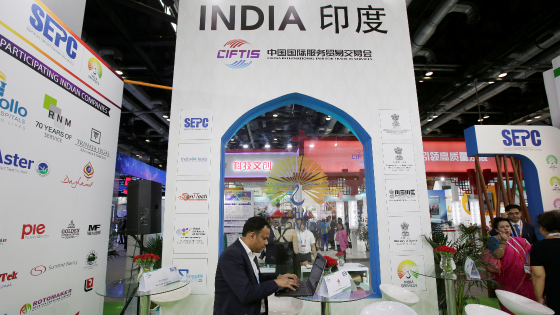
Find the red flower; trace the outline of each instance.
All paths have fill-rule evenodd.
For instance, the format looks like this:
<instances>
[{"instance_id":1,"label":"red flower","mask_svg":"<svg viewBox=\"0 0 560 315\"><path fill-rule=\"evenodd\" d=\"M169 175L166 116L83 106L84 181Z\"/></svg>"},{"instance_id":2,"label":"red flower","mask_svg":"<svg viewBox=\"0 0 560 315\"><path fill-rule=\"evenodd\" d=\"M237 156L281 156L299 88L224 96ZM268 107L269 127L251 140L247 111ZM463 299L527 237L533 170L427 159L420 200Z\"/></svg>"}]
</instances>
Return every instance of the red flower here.
<instances>
[{"instance_id":1,"label":"red flower","mask_svg":"<svg viewBox=\"0 0 560 315\"><path fill-rule=\"evenodd\" d=\"M453 248L448 246L440 246L436 248L433 250L440 253L444 252L445 253L449 253L454 254L458 251Z\"/></svg>"},{"instance_id":2,"label":"red flower","mask_svg":"<svg viewBox=\"0 0 560 315\"><path fill-rule=\"evenodd\" d=\"M337 257L339 257L344 256L344 252L339 252L334 255Z\"/></svg>"},{"instance_id":3,"label":"red flower","mask_svg":"<svg viewBox=\"0 0 560 315\"><path fill-rule=\"evenodd\" d=\"M324 256L324 257L327 261L326 263L326 267L330 267L337 266L338 264L337 260L329 256Z\"/></svg>"}]
</instances>

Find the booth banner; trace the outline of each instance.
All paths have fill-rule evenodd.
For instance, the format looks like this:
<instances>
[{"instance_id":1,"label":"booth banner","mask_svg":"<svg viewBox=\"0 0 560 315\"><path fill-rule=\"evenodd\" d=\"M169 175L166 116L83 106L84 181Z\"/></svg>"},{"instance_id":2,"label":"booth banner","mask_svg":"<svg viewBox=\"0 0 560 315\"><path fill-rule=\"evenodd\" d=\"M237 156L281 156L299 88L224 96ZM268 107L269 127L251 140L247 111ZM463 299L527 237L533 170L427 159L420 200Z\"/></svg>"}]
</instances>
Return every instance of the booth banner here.
<instances>
[{"instance_id":1,"label":"booth banner","mask_svg":"<svg viewBox=\"0 0 560 315\"><path fill-rule=\"evenodd\" d=\"M557 128L548 126L512 126L508 125L482 126L476 125L465 130L465 139L467 143L467 150L469 155L493 156L497 154L511 156L521 160L530 217L535 219L537 215L545 211L556 209L560 206L560 171L558 167L558 158L560 158L560 147L558 143L560 132Z\"/></svg>"},{"instance_id":2,"label":"booth banner","mask_svg":"<svg viewBox=\"0 0 560 315\"><path fill-rule=\"evenodd\" d=\"M203 295L207 294L207 279L208 259L182 259L175 258L173 261L173 265L177 266L181 277L185 277L190 281L189 286L191 289L191 295Z\"/></svg>"},{"instance_id":3,"label":"booth banner","mask_svg":"<svg viewBox=\"0 0 560 315\"><path fill-rule=\"evenodd\" d=\"M423 239L420 222L420 216L407 216L405 217L389 217L389 231L390 247L391 251L411 250L413 251L422 250Z\"/></svg>"},{"instance_id":4,"label":"booth banner","mask_svg":"<svg viewBox=\"0 0 560 315\"><path fill-rule=\"evenodd\" d=\"M387 207L389 212L405 212L420 211L418 200L418 188L416 179L408 179L400 180L386 179L385 184Z\"/></svg>"},{"instance_id":5,"label":"booth banner","mask_svg":"<svg viewBox=\"0 0 560 315\"><path fill-rule=\"evenodd\" d=\"M208 201L210 181L176 181L176 195L177 197L175 213L208 213L209 202Z\"/></svg>"},{"instance_id":6,"label":"booth banner","mask_svg":"<svg viewBox=\"0 0 560 315\"><path fill-rule=\"evenodd\" d=\"M175 218L174 235L174 247L175 253L208 253L208 218L193 218L189 219L183 218Z\"/></svg>"},{"instance_id":7,"label":"booth banner","mask_svg":"<svg viewBox=\"0 0 560 315\"><path fill-rule=\"evenodd\" d=\"M177 175L186 175L191 176L195 175L202 176L208 176L210 172L210 144L200 143L190 143L188 144L179 144L178 147L177 170Z\"/></svg>"},{"instance_id":8,"label":"booth banner","mask_svg":"<svg viewBox=\"0 0 560 315\"><path fill-rule=\"evenodd\" d=\"M207 295L187 303L194 314L212 314L215 268L228 240L224 219L243 221L244 207L233 207L227 199L225 182L232 166L248 172L260 171L266 161L256 160L227 161L228 144L236 133L250 136L241 138L242 144L251 145L250 138L263 136L249 130L252 121L279 108L287 108L294 104L306 107L316 115L329 116L348 128L323 138L328 141L313 140L320 129L306 128L304 134L291 139L301 145L298 154L317 163L328 176L343 176L343 169L358 180L365 178L368 226L370 241L369 261L372 292L371 298L381 298L379 283L391 283L391 254L388 238L388 213L385 181L398 174L402 180L425 177L419 116L405 0L350 1L332 0L278 2L270 0L236 1L181 0L179 6L174 84L172 100L169 145L166 204L165 231L173 231L178 219L195 219L199 214L175 213L177 198L176 180L187 180L182 176L205 176L199 180L209 180L208 245L207 254L202 253L196 258L208 258ZM185 118L181 110L212 109L211 139L199 139L206 144L187 144L180 134ZM433 289L419 293L422 301L413 307L420 315L437 313L436 288L432 282ZM175 234L165 232L164 238L163 264L171 264L174 259L184 258L178 251ZM187 169L182 158L199 158L211 153L212 163L206 167L194 166ZM280 125L287 126L282 120L293 121L279 116L274 126L284 142L289 135L293 137L292 130L279 130ZM425 185L418 185L418 208L428 208L428 203ZM418 214L424 234L429 231L429 213L421 210ZM431 249L422 248L422 252L430 269L433 264ZM319 309L305 304L302 314L319 314ZM385 143L382 129L386 129L386 136L395 137L394 142L408 142L403 144ZM353 302L358 309L372 302L365 300ZM331 305L333 312L342 312L346 305ZM381 120L388 120L392 123L382 128ZM260 177L248 173L238 177ZM359 141L348 141L352 134ZM247 157L259 157L248 151ZM305 197L304 209L309 206Z\"/></svg>"},{"instance_id":9,"label":"booth banner","mask_svg":"<svg viewBox=\"0 0 560 315\"><path fill-rule=\"evenodd\" d=\"M432 219L439 220L447 220L447 213L446 194L446 190L428 190L429 210Z\"/></svg>"},{"instance_id":10,"label":"booth banner","mask_svg":"<svg viewBox=\"0 0 560 315\"><path fill-rule=\"evenodd\" d=\"M382 139L412 139L412 132L410 120L410 114L409 110L380 110L379 117L380 115L380 122L382 134Z\"/></svg>"},{"instance_id":11,"label":"booth banner","mask_svg":"<svg viewBox=\"0 0 560 315\"><path fill-rule=\"evenodd\" d=\"M395 144L389 143L391 144L382 144L383 151L384 171L385 174L414 174L416 170L414 158L414 149L412 144L405 144L403 143Z\"/></svg>"},{"instance_id":12,"label":"booth banner","mask_svg":"<svg viewBox=\"0 0 560 315\"><path fill-rule=\"evenodd\" d=\"M394 285L412 291L421 291L426 290L425 276L423 276L424 272L424 256L391 256L391 260L392 280Z\"/></svg>"},{"instance_id":13,"label":"booth banner","mask_svg":"<svg viewBox=\"0 0 560 315\"><path fill-rule=\"evenodd\" d=\"M121 79L40 1L26 0L16 1L0 0L0 65L0 188L2 195L0 202L0 258L0 314L66 314L97 315L103 312L103 299L92 290L105 282L116 152L123 84Z\"/></svg>"},{"instance_id":14,"label":"booth banner","mask_svg":"<svg viewBox=\"0 0 560 315\"><path fill-rule=\"evenodd\" d=\"M207 140L212 139L212 114L213 114L211 109L193 109L185 110L181 110L180 128L179 126L181 140L186 139L192 140L196 139Z\"/></svg>"},{"instance_id":15,"label":"booth banner","mask_svg":"<svg viewBox=\"0 0 560 315\"><path fill-rule=\"evenodd\" d=\"M552 124L555 128L560 128L560 56L559 56L552 60L552 69L547 71L543 72L543 76L550 112L550 117Z\"/></svg>"}]
</instances>

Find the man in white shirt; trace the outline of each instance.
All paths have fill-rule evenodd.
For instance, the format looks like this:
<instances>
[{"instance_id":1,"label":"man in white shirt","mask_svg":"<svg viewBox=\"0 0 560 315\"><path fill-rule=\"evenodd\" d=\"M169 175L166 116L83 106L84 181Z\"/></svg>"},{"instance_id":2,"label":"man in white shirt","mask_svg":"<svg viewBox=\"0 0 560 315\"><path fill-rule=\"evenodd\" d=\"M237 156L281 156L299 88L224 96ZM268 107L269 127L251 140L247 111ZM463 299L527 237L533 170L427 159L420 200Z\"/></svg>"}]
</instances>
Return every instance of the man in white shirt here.
<instances>
[{"instance_id":1,"label":"man in white shirt","mask_svg":"<svg viewBox=\"0 0 560 315\"><path fill-rule=\"evenodd\" d=\"M287 274L278 276L274 275L261 274L258 267L257 255L266 247L270 233L270 225L263 217L251 217L244 225L241 237L223 251L219 259L215 279L215 286L214 315L230 314L235 315L242 314L251 315L268 314L267 296L282 288L289 288L293 290L298 286L297 276L293 274Z\"/></svg>"},{"instance_id":2,"label":"man in white shirt","mask_svg":"<svg viewBox=\"0 0 560 315\"><path fill-rule=\"evenodd\" d=\"M315 260L316 256L316 251L315 238L312 232L307 229L308 221L301 219L296 219L297 239L299 251L297 258L298 262L297 267L296 274L300 274L301 263L306 261L311 262ZM313 253L313 256L310 254Z\"/></svg>"}]
</instances>

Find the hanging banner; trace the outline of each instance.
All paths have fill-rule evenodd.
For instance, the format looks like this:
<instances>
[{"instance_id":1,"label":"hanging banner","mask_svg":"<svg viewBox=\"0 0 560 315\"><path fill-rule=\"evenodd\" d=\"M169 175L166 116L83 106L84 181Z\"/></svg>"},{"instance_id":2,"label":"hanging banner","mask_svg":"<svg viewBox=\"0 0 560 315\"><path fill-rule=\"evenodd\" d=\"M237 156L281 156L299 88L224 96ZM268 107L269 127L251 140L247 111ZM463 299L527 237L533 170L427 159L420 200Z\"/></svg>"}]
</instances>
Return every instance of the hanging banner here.
<instances>
[{"instance_id":1,"label":"hanging banner","mask_svg":"<svg viewBox=\"0 0 560 315\"><path fill-rule=\"evenodd\" d=\"M0 142L0 188L2 192L0 230L2 263L1 272L12 276L0 277L0 314L66 314L97 315L103 312L103 298L95 294L94 289L105 283L108 239L110 228L111 204L123 82L110 68L40 1L27 0L15 1L1 0L0 5Z\"/></svg>"}]
</instances>

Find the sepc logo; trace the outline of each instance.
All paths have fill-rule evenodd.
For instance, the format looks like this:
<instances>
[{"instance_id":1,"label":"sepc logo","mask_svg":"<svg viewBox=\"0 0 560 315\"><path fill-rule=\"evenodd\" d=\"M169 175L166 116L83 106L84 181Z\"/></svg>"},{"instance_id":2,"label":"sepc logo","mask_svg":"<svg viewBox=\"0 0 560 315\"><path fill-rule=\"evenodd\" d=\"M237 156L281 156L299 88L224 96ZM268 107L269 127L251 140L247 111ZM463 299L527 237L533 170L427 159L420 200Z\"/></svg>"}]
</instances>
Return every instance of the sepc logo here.
<instances>
[{"instance_id":1,"label":"sepc logo","mask_svg":"<svg viewBox=\"0 0 560 315\"><path fill-rule=\"evenodd\" d=\"M219 59L225 59L225 65L231 68L236 69L240 69L248 67L252 62L247 60L252 59L258 59L260 56L260 50L254 50L250 49L251 44L243 39L238 39L227 41L223 47L228 47L225 49L218 50L217 57ZM238 46L242 48L238 49ZM243 45L248 45L243 47Z\"/></svg>"},{"instance_id":2,"label":"sepc logo","mask_svg":"<svg viewBox=\"0 0 560 315\"><path fill-rule=\"evenodd\" d=\"M35 30L42 33L43 37L60 49L61 43L65 48L66 55L71 59L76 59L76 51L78 47L76 39L69 35L63 27L58 23L37 4L33 4L31 7L31 15L29 19L30 23Z\"/></svg>"},{"instance_id":3,"label":"sepc logo","mask_svg":"<svg viewBox=\"0 0 560 315\"><path fill-rule=\"evenodd\" d=\"M534 146L541 146L540 134L538 130L534 130L512 129L510 130L505 128L502 132L502 137L504 138L503 143L506 146L527 146L531 144Z\"/></svg>"},{"instance_id":4,"label":"sepc logo","mask_svg":"<svg viewBox=\"0 0 560 315\"><path fill-rule=\"evenodd\" d=\"M209 123L209 119L207 118L185 118L184 123L185 121L184 127L186 128L190 128L203 129L208 127Z\"/></svg>"}]
</instances>

